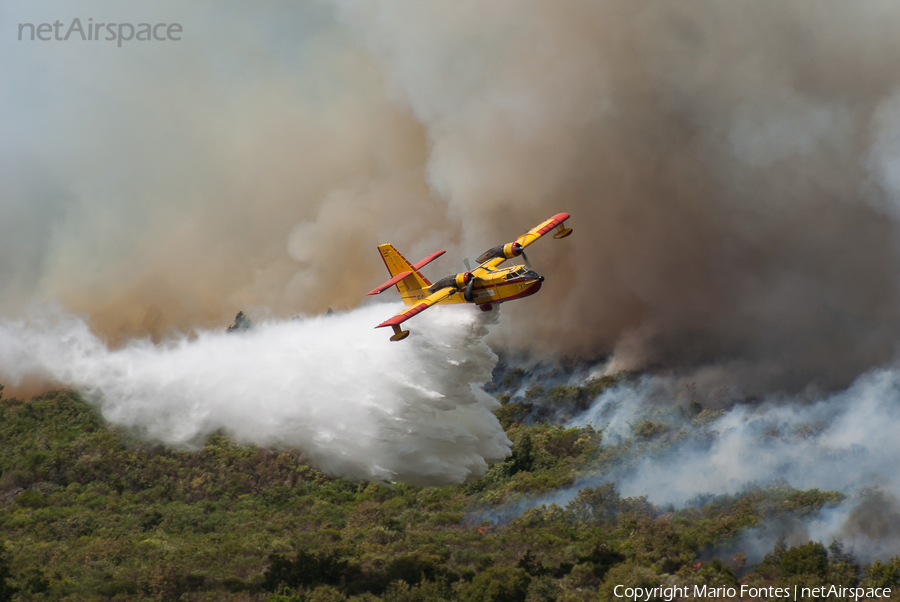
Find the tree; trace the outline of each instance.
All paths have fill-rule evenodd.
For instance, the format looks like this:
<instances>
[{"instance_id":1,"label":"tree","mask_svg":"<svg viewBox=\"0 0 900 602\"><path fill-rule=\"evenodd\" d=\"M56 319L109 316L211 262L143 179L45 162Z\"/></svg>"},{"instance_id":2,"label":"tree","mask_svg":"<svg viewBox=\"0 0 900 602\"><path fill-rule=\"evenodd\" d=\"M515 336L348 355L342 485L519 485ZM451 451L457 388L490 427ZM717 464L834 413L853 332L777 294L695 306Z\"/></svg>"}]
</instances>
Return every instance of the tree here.
<instances>
[{"instance_id":1,"label":"tree","mask_svg":"<svg viewBox=\"0 0 900 602\"><path fill-rule=\"evenodd\" d=\"M469 586L461 593L460 600L464 602L525 602L531 578L525 570L506 566L494 566L477 575Z\"/></svg>"},{"instance_id":2,"label":"tree","mask_svg":"<svg viewBox=\"0 0 900 602\"><path fill-rule=\"evenodd\" d=\"M575 498L567 505L567 509L573 511L577 518L584 521L593 520L598 522L613 519L619 500L619 495L613 482L608 482L594 488L586 487L580 490Z\"/></svg>"},{"instance_id":3,"label":"tree","mask_svg":"<svg viewBox=\"0 0 900 602\"><path fill-rule=\"evenodd\" d=\"M800 575L811 574L824 577L828 570L828 559L826 549L821 543L811 541L799 546L792 547L783 553L780 564L782 576L786 577Z\"/></svg>"},{"instance_id":4,"label":"tree","mask_svg":"<svg viewBox=\"0 0 900 602\"><path fill-rule=\"evenodd\" d=\"M900 585L900 556L895 556L884 562L877 560L865 569L865 577L860 584L865 587L885 587L894 588Z\"/></svg>"},{"instance_id":5,"label":"tree","mask_svg":"<svg viewBox=\"0 0 900 602\"><path fill-rule=\"evenodd\" d=\"M12 574L5 544L0 544L0 602L7 602L12 600L18 589L12 586L10 582L12 578Z\"/></svg>"},{"instance_id":6,"label":"tree","mask_svg":"<svg viewBox=\"0 0 900 602\"><path fill-rule=\"evenodd\" d=\"M523 430L516 438L511 451L511 457L506 461L510 466L510 474L514 474L523 471L529 471L533 468L535 454L533 442L530 434L527 430Z\"/></svg>"}]
</instances>

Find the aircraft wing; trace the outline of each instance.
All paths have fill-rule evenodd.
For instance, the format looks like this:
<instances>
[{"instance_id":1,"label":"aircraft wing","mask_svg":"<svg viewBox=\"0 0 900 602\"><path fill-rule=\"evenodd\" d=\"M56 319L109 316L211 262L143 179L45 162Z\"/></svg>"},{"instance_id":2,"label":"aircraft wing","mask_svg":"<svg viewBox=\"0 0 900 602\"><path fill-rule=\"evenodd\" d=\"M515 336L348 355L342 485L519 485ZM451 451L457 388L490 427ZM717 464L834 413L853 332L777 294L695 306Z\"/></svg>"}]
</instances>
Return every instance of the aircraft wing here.
<instances>
[{"instance_id":1,"label":"aircraft wing","mask_svg":"<svg viewBox=\"0 0 900 602\"><path fill-rule=\"evenodd\" d=\"M459 291L454 287L446 287L426 297L413 306L397 314L393 317L375 327L376 328L391 326L396 326L420 313L429 307Z\"/></svg>"},{"instance_id":2,"label":"aircraft wing","mask_svg":"<svg viewBox=\"0 0 900 602\"><path fill-rule=\"evenodd\" d=\"M555 215L519 237L516 242L524 248L536 241L554 228L562 224L571 214L563 212Z\"/></svg>"},{"instance_id":3,"label":"aircraft wing","mask_svg":"<svg viewBox=\"0 0 900 602\"><path fill-rule=\"evenodd\" d=\"M485 283L493 283L493 270L499 267L499 265L506 261L506 257L496 257L486 261L470 272L473 277ZM499 279L503 280L503 276Z\"/></svg>"}]
</instances>

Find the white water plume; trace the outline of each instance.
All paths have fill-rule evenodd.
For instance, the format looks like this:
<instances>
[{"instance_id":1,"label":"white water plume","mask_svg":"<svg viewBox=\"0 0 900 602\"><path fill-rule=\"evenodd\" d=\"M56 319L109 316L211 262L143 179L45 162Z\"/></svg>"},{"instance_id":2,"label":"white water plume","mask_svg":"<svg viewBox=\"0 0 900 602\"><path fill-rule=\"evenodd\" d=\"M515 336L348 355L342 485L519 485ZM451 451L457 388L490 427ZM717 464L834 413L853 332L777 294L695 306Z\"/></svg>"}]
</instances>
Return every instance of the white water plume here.
<instances>
[{"instance_id":1,"label":"white water plume","mask_svg":"<svg viewBox=\"0 0 900 602\"><path fill-rule=\"evenodd\" d=\"M500 404L481 390L497 360L482 338L498 312L474 312L470 308L446 307L418 317L408 339L399 344L388 341L389 330L372 328L399 307L381 304L334 315L263 323L246 332L202 331L157 345L148 340L135 341L111 351L80 319L59 313L17 322L0 320L0 376L12 385L24 377L43 377L82 390L109 422L136 430L144 436L172 445L190 445L220 429L244 443L302 449L322 470L345 477L427 485L458 483L482 476L490 463L508 456L510 443L491 411Z\"/></svg>"}]
</instances>

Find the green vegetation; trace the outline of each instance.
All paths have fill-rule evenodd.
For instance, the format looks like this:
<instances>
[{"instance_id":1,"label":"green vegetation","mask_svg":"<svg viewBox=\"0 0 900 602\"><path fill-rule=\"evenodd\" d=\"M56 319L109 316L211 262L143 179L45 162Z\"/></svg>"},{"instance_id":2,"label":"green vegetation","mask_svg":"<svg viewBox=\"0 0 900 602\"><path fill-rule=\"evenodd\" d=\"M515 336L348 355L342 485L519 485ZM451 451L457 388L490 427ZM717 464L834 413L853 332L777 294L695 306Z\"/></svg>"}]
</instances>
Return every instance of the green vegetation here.
<instances>
[{"instance_id":1,"label":"green vegetation","mask_svg":"<svg viewBox=\"0 0 900 602\"><path fill-rule=\"evenodd\" d=\"M524 383L527 373L520 368L516 368L498 382L484 387L490 392L496 394L504 407L496 413L504 427L516 422L525 422L530 424L536 422L556 421L569 418L588 409L593 401L605 390L623 382L627 378L624 374L603 376L591 380L582 386L559 385L546 389L542 384L534 384L525 391L524 398L520 402L509 403L512 396L511 392L521 387Z\"/></svg>"},{"instance_id":2,"label":"green vegetation","mask_svg":"<svg viewBox=\"0 0 900 602\"><path fill-rule=\"evenodd\" d=\"M768 521L808 515L843 499L836 492L796 491L784 483L773 483L676 511L659 509L643 498L622 498L613 484L596 481L575 491L567 504L529 507L504 524L482 519L498 509L528 506L532 497L571 487L603 469L677 441L686 423L702 429L702 407L672 416L649 416L635 426L632 441L609 447L592 427L570 429L535 421L532 412L507 402L498 412L514 444L512 455L475 482L455 487L431 488L354 482L330 477L310 466L300 454L239 445L218 433L196 450L174 450L143 442L107 426L76 393L61 390L28 401L0 400L0 544L0 600L214 600L304 602L342 600L408 602L431 601L500 601L519 602L608 600L614 584L655 586L661 583L724 585L741 580L756 585L780 585L797 582L898 584L900 559L874 564L862 571L837 542L827 549L817 542L789 548L780 543L757 567L746 567L743 557L715 559L715 550L734 544L745 530ZM574 407L607 383L591 382L591 392L577 386L534 391L528 402L534 407Z\"/></svg>"}]
</instances>

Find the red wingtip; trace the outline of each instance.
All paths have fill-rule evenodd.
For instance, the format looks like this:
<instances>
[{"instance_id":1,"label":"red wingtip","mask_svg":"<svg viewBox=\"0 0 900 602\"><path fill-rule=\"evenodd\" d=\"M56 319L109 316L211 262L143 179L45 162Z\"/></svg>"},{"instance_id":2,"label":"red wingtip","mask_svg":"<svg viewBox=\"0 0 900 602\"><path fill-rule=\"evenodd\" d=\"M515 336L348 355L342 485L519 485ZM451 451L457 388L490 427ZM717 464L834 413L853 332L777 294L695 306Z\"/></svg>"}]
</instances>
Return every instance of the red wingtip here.
<instances>
[{"instance_id":1,"label":"red wingtip","mask_svg":"<svg viewBox=\"0 0 900 602\"><path fill-rule=\"evenodd\" d=\"M398 325L401 323L423 311L429 307L428 303L421 302L402 313L396 315L375 327L376 328Z\"/></svg>"}]
</instances>

